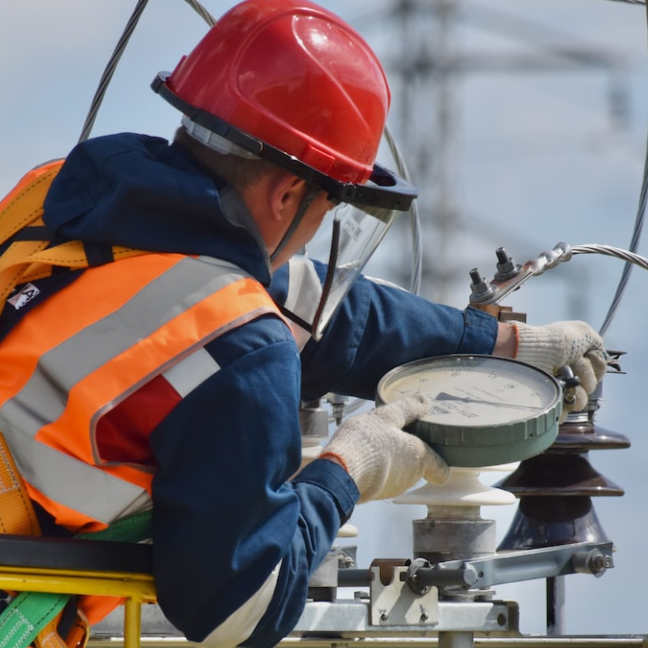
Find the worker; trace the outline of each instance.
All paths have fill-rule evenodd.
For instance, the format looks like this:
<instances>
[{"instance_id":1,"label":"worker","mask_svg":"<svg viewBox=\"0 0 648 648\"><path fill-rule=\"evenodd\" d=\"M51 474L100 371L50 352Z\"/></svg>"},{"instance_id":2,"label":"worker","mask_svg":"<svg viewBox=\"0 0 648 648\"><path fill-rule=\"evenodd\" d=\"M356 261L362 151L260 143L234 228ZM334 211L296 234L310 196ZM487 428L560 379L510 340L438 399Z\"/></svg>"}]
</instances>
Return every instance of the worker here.
<instances>
[{"instance_id":1,"label":"worker","mask_svg":"<svg viewBox=\"0 0 648 648\"><path fill-rule=\"evenodd\" d=\"M396 497L423 478L442 485L450 468L429 446L401 429L429 410L427 397L410 397L351 418L340 426L317 458L301 469L300 403L330 392L373 400L378 380L393 367L423 357L461 353L494 354L530 362L552 373L570 364L582 381L575 408L582 406L605 372L606 356L601 338L584 322L561 322L540 326L502 323L480 310L451 308L367 278L359 272L398 213L408 208L417 193L405 180L375 162L391 99L383 68L365 41L336 15L306 0L246 0L228 11L171 73L158 73L151 87L179 113L180 125L172 140L125 132L89 139L72 148L47 191L40 235L47 233L51 250L79 244L89 267L59 268L40 279L22 275L5 301L0 323L0 424L44 528L74 535L101 530L133 513L152 508L153 569L161 611L189 640L215 646L273 647L295 627L307 600L308 582L358 502ZM312 261L302 250L323 223L333 231L329 264ZM91 623L106 612L87 607ZM329 225L326 216L349 208Z\"/></svg>"}]
</instances>

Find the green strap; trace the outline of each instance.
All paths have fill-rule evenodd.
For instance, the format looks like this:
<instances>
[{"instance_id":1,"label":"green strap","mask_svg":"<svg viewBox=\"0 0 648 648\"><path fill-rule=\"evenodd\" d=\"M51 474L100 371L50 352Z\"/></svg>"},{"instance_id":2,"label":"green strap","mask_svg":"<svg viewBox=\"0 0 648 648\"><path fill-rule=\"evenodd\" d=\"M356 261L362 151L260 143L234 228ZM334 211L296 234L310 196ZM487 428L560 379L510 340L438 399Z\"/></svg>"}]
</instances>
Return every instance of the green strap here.
<instances>
[{"instance_id":1,"label":"green strap","mask_svg":"<svg viewBox=\"0 0 648 648\"><path fill-rule=\"evenodd\" d=\"M27 648L42 630L65 606L72 596L41 592L22 592L16 596L0 615L0 648ZM121 542L139 542L150 539L152 535L152 511L148 510L118 519L104 530L92 533L78 534L74 538Z\"/></svg>"},{"instance_id":2,"label":"green strap","mask_svg":"<svg viewBox=\"0 0 648 648\"><path fill-rule=\"evenodd\" d=\"M152 538L152 512L150 509L137 513L116 520L106 528L100 531L82 534L77 534L74 538L83 539L88 539L119 542L140 542Z\"/></svg>"},{"instance_id":3,"label":"green strap","mask_svg":"<svg viewBox=\"0 0 648 648\"><path fill-rule=\"evenodd\" d=\"M69 600L71 596L36 592L22 592L15 597L0 616L0 648L23 648L30 645L42 629L59 614Z\"/></svg>"}]
</instances>

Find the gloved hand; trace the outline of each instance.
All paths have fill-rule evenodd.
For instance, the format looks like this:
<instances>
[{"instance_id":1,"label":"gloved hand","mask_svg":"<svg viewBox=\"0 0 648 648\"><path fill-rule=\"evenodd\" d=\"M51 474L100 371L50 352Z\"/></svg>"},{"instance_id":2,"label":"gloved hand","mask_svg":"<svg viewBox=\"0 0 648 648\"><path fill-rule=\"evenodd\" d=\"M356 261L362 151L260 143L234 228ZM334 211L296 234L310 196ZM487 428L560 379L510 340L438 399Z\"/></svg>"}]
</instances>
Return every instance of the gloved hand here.
<instances>
[{"instance_id":1,"label":"gloved hand","mask_svg":"<svg viewBox=\"0 0 648 648\"><path fill-rule=\"evenodd\" d=\"M580 321L563 321L541 326L532 326L518 322L513 323L517 330L517 352L515 359L535 366L557 376L562 367L569 366L581 384L576 388L573 402L564 404L562 422L569 411L582 411L586 406L589 394L593 392L604 375L607 367L607 356L602 338L587 323Z\"/></svg>"},{"instance_id":2,"label":"gloved hand","mask_svg":"<svg viewBox=\"0 0 648 648\"><path fill-rule=\"evenodd\" d=\"M352 418L340 426L322 452L321 457L333 457L339 460L356 483L361 496L359 502L397 497L423 478L435 484L443 484L449 478L450 470L444 460L419 438L401 429L425 415L432 405L431 398L421 395L414 397L407 397Z\"/></svg>"}]
</instances>

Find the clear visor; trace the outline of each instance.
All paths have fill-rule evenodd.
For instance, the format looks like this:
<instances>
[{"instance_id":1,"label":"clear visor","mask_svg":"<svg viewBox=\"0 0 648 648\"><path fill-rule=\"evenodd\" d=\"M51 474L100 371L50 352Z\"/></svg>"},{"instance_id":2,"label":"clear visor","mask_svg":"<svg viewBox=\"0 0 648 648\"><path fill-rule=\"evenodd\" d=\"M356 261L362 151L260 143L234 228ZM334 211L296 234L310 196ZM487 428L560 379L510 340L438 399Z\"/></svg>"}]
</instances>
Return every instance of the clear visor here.
<instances>
[{"instance_id":1,"label":"clear visor","mask_svg":"<svg viewBox=\"0 0 648 648\"><path fill-rule=\"evenodd\" d=\"M307 257L328 263L329 269L323 288L322 296L312 324L312 334L315 339L320 339L326 326L344 298L401 211L364 205L342 204L333 209L326 217L315 239L308 244L306 251Z\"/></svg>"}]
</instances>

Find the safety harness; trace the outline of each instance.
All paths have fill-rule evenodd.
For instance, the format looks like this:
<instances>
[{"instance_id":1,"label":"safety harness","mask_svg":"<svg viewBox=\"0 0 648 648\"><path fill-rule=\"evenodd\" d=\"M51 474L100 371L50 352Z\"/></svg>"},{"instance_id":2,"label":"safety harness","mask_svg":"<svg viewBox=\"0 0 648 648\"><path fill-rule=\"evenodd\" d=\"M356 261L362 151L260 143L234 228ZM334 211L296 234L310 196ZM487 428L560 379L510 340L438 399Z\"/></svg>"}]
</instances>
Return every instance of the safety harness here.
<instances>
[{"instance_id":1,"label":"safety harness","mask_svg":"<svg viewBox=\"0 0 648 648\"><path fill-rule=\"evenodd\" d=\"M52 182L63 164L63 160L54 160L31 170L0 203L0 314L9 298L17 309L30 298L31 282L51 276L58 268L81 269L99 265L115 260L143 254L145 251L117 246L89 246L79 241L55 241L43 221L43 203ZM7 593L8 605L0 614L0 647L5 648L25 648L32 644L37 648L74 648L85 645L89 634L88 623L74 605L71 596L40 592ZM0 533L36 536L41 534L38 519L4 437L0 433ZM102 531L76 536L80 538L126 542L139 542L150 538L150 510L118 521ZM73 620L66 619L65 637L61 636L62 620L71 615Z\"/></svg>"},{"instance_id":2,"label":"safety harness","mask_svg":"<svg viewBox=\"0 0 648 648\"><path fill-rule=\"evenodd\" d=\"M51 276L55 268L82 269L133 256L145 254L145 251L118 246L105 246L89 245L79 241L55 241L43 221L43 203L52 182L63 164L63 159L52 161L37 167L26 174L0 204L0 314L3 309L7 299L16 286ZM23 292L12 297L19 299Z\"/></svg>"}]
</instances>

